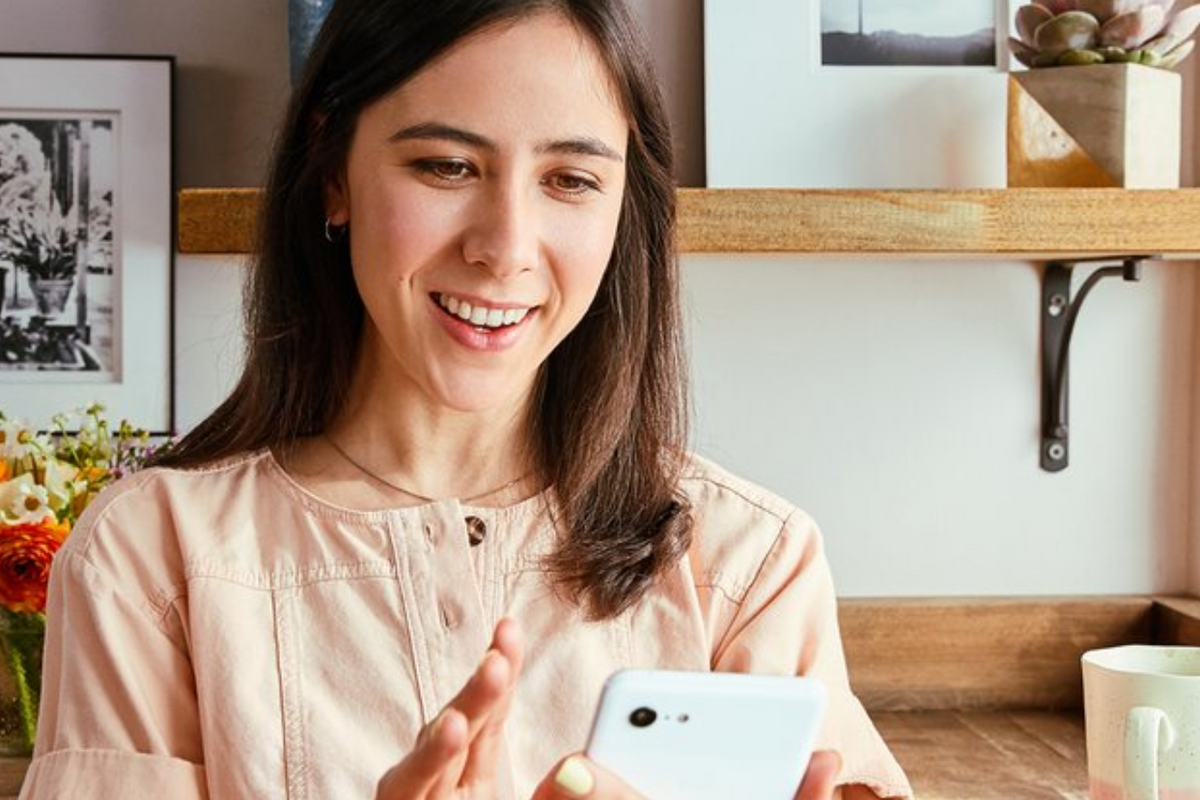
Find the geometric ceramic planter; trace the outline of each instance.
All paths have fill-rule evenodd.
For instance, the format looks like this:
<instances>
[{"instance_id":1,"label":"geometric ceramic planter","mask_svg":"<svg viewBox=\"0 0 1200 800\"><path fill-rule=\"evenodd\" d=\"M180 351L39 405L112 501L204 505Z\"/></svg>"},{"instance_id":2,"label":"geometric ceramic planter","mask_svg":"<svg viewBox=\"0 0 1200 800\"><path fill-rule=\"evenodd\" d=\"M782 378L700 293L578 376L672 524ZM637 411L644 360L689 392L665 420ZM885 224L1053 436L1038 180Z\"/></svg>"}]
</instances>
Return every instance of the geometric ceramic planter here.
<instances>
[{"instance_id":1,"label":"geometric ceramic planter","mask_svg":"<svg viewBox=\"0 0 1200 800\"><path fill-rule=\"evenodd\" d=\"M1008 186L1167 188L1178 188L1180 178L1181 126L1181 78L1177 72L1140 65L1115 63L1044 68L1010 73L1008 105Z\"/></svg>"}]
</instances>

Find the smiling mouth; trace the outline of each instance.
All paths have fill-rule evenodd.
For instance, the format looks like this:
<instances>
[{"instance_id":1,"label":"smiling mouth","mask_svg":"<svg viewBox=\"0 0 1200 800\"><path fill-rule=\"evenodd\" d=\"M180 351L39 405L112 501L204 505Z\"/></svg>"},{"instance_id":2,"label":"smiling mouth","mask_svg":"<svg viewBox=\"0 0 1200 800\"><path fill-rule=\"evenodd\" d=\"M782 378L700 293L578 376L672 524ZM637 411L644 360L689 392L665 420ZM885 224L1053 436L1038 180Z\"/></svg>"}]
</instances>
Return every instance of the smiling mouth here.
<instances>
[{"instance_id":1,"label":"smiling mouth","mask_svg":"<svg viewBox=\"0 0 1200 800\"><path fill-rule=\"evenodd\" d=\"M520 324L534 308L530 307L512 308L492 308L480 305L474 305L444 293L436 293L435 301L449 314L478 328L493 330Z\"/></svg>"}]
</instances>

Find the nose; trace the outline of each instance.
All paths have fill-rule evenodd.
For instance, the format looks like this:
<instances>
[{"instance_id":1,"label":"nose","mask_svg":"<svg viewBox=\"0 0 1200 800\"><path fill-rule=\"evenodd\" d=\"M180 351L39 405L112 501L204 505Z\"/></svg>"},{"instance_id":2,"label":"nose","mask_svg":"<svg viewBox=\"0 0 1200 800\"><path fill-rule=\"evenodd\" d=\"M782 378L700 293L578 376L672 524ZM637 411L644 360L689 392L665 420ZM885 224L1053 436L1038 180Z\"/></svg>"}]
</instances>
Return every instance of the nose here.
<instances>
[{"instance_id":1,"label":"nose","mask_svg":"<svg viewBox=\"0 0 1200 800\"><path fill-rule=\"evenodd\" d=\"M534 268L538 262L540 241L535 201L519 186L505 182L493 184L493 191L481 193L472 212L473 218L466 231L463 242L463 255L467 262L486 270L498 277L509 277Z\"/></svg>"}]
</instances>

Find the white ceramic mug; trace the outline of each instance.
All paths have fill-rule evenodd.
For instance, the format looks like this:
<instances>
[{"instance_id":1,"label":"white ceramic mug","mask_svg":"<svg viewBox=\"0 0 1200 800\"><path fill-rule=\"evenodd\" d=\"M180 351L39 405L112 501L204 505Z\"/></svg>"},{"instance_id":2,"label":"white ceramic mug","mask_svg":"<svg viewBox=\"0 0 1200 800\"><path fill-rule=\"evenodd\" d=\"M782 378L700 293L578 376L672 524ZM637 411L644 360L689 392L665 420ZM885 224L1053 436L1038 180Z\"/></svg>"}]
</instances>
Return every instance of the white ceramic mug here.
<instances>
[{"instance_id":1,"label":"white ceramic mug","mask_svg":"<svg viewBox=\"0 0 1200 800\"><path fill-rule=\"evenodd\" d=\"M1092 800L1200 800L1200 648L1132 645L1088 651L1082 658L1088 773Z\"/></svg>"}]
</instances>

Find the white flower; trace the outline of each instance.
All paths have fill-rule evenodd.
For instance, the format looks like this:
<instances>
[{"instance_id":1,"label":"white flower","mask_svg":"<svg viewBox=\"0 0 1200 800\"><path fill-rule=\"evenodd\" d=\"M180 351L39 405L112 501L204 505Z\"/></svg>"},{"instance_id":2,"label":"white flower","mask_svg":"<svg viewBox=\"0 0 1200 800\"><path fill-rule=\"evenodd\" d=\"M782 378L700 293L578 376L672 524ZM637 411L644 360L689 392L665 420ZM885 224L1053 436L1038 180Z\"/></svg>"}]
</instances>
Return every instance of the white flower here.
<instances>
[{"instance_id":1,"label":"white flower","mask_svg":"<svg viewBox=\"0 0 1200 800\"><path fill-rule=\"evenodd\" d=\"M80 470L55 458L51 458L46 461L44 466L45 470L43 485L47 492L49 505L57 511L67 507L76 493L80 491L79 483L75 480Z\"/></svg>"},{"instance_id":2,"label":"white flower","mask_svg":"<svg viewBox=\"0 0 1200 800\"><path fill-rule=\"evenodd\" d=\"M48 437L44 434L37 434L30 427L18 420L11 420L5 419L0 422L0 458L11 461L21 459L33 455L45 455L52 452L52 446Z\"/></svg>"},{"instance_id":3,"label":"white flower","mask_svg":"<svg viewBox=\"0 0 1200 800\"><path fill-rule=\"evenodd\" d=\"M55 515L50 505L50 495L46 487L36 484L31 474L25 473L0 484L0 522L15 524L39 522Z\"/></svg>"}]
</instances>

